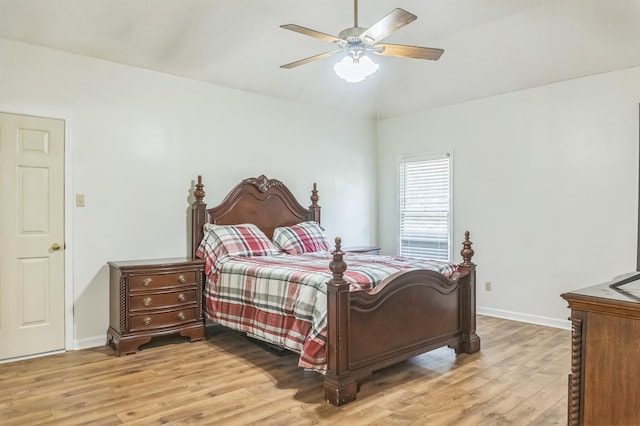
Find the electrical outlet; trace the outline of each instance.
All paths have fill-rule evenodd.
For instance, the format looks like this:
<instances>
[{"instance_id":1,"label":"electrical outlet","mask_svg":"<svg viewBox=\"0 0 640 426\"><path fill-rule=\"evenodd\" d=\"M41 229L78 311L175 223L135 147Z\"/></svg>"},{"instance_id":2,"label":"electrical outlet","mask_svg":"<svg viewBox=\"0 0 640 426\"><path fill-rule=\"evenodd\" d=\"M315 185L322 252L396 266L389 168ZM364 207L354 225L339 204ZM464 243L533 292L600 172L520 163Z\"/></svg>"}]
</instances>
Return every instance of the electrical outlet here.
<instances>
[{"instance_id":1,"label":"electrical outlet","mask_svg":"<svg viewBox=\"0 0 640 426\"><path fill-rule=\"evenodd\" d=\"M485 291L491 291L492 289L492 283L490 281L486 281L488 282L485 282Z\"/></svg>"},{"instance_id":2,"label":"electrical outlet","mask_svg":"<svg viewBox=\"0 0 640 426\"><path fill-rule=\"evenodd\" d=\"M76 194L76 206L79 207L85 207L85 195L83 194Z\"/></svg>"}]
</instances>

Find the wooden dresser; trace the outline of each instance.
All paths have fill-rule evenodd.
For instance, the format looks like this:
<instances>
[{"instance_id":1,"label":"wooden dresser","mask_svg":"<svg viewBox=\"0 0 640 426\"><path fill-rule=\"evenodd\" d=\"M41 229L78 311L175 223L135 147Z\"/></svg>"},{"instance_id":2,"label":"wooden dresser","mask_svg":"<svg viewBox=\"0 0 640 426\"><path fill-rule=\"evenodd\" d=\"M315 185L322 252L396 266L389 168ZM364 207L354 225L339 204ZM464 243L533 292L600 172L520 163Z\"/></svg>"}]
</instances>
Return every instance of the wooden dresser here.
<instances>
[{"instance_id":1,"label":"wooden dresser","mask_svg":"<svg viewBox=\"0 0 640 426\"><path fill-rule=\"evenodd\" d=\"M617 290L609 287L609 283L601 284L561 295L569 304L571 310L572 334L572 348L571 371L569 376L568 425L631 425L640 424L640 280L622 286Z\"/></svg>"},{"instance_id":2,"label":"wooden dresser","mask_svg":"<svg viewBox=\"0 0 640 426\"><path fill-rule=\"evenodd\" d=\"M179 333L183 336L189 337L191 341L202 340L205 335L202 301L204 263L201 259L183 258L115 262L109 262L110 272L110 323L107 333L107 344L113 344L118 355L122 355L137 352L140 345L147 343L155 336Z\"/></svg>"}]
</instances>

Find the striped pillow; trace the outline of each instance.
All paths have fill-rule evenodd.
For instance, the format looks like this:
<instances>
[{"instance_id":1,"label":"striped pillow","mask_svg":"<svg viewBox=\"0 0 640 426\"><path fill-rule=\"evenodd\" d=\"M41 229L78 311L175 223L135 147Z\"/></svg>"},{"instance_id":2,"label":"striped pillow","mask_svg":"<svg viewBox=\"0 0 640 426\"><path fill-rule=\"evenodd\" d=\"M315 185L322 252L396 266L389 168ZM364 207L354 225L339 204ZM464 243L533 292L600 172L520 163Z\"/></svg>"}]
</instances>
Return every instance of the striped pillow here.
<instances>
[{"instance_id":1,"label":"striped pillow","mask_svg":"<svg viewBox=\"0 0 640 426\"><path fill-rule=\"evenodd\" d=\"M274 230L273 239L275 246L286 253L295 255L305 253L330 250L330 245L322 229L318 223L310 221L287 227L279 227Z\"/></svg>"}]
</instances>

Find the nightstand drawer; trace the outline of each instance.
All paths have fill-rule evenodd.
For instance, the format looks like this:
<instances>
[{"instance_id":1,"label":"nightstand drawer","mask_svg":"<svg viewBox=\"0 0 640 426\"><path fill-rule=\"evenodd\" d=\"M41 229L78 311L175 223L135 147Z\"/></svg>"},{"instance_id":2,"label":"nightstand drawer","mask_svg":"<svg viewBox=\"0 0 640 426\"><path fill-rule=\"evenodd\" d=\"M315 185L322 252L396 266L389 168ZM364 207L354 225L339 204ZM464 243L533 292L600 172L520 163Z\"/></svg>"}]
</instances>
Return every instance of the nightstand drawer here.
<instances>
[{"instance_id":1,"label":"nightstand drawer","mask_svg":"<svg viewBox=\"0 0 640 426\"><path fill-rule=\"evenodd\" d=\"M168 312L143 314L139 315L131 315L130 331L133 332L143 330L147 330L159 328L175 326L196 320L196 308L192 307Z\"/></svg>"},{"instance_id":2,"label":"nightstand drawer","mask_svg":"<svg viewBox=\"0 0 640 426\"><path fill-rule=\"evenodd\" d=\"M180 285L196 283L196 273L193 271L184 271L184 272L161 274L137 275L132 275L130 278L130 291L138 291L165 288L171 288Z\"/></svg>"},{"instance_id":3,"label":"nightstand drawer","mask_svg":"<svg viewBox=\"0 0 640 426\"><path fill-rule=\"evenodd\" d=\"M131 312L143 311L152 309L178 307L179 306L192 304L197 301L197 293L196 289L188 288L182 290L163 293L154 293L138 294L131 296L129 308Z\"/></svg>"},{"instance_id":4,"label":"nightstand drawer","mask_svg":"<svg viewBox=\"0 0 640 426\"><path fill-rule=\"evenodd\" d=\"M346 253L364 254L375 255L379 255L381 250L380 247L374 246L358 246L354 247L348 247L341 249Z\"/></svg>"}]
</instances>

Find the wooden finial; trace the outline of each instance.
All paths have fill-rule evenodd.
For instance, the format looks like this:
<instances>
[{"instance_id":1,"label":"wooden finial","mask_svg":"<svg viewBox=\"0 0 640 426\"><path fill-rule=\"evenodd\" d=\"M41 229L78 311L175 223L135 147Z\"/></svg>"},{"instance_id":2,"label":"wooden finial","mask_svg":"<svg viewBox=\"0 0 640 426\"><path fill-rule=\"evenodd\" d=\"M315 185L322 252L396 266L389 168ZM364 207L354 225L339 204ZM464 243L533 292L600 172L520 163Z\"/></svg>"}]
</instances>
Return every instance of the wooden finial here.
<instances>
[{"instance_id":1,"label":"wooden finial","mask_svg":"<svg viewBox=\"0 0 640 426\"><path fill-rule=\"evenodd\" d=\"M335 238L335 252L341 252L341 236L340 238L339 236Z\"/></svg>"},{"instance_id":2,"label":"wooden finial","mask_svg":"<svg viewBox=\"0 0 640 426\"><path fill-rule=\"evenodd\" d=\"M335 249L332 254L333 254L333 259L328 266L333 273L333 282L336 283L343 282L343 273L347 270L347 265L343 259L344 252L342 252L341 247L341 238L336 236L335 241Z\"/></svg>"},{"instance_id":3,"label":"wooden finial","mask_svg":"<svg viewBox=\"0 0 640 426\"><path fill-rule=\"evenodd\" d=\"M318 204L319 197L318 195L317 184L313 183L312 193L310 198L312 203L309 207L309 215L307 220L316 221L314 222L320 223L320 211L321 207Z\"/></svg>"},{"instance_id":4,"label":"wooden finial","mask_svg":"<svg viewBox=\"0 0 640 426\"><path fill-rule=\"evenodd\" d=\"M463 259L463 265L471 265L473 264L471 260L474 254L474 250L471 247L472 243L469 238L470 234L469 231L465 231L465 241L461 244L463 244L463 248L460 253Z\"/></svg>"},{"instance_id":5,"label":"wooden finial","mask_svg":"<svg viewBox=\"0 0 640 426\"><path fill-rule=\"evenodd\" d=\"M197 203L201 203L206 194L204 190L203 191L204 185L202 182L202 177L203 176L199 175L197 180L198 180L197 184L194 186L196 186L196 190L194 191L194 195Z\"/></svg>"},{"instance_id":6,"label":"wooden finial","mask_svg":"<svg viewBox=\"0 0 640 426\"><path fill-rule=\"evenodd\" d=\"M310 198L312 202L312 206L316 206L319 199L317 188L317 184L315 182L313 185L312 194Z\"/></svg>"}]
</instances>

